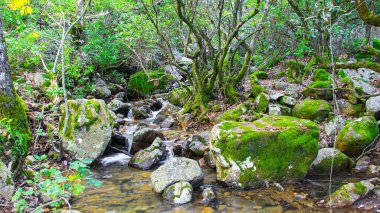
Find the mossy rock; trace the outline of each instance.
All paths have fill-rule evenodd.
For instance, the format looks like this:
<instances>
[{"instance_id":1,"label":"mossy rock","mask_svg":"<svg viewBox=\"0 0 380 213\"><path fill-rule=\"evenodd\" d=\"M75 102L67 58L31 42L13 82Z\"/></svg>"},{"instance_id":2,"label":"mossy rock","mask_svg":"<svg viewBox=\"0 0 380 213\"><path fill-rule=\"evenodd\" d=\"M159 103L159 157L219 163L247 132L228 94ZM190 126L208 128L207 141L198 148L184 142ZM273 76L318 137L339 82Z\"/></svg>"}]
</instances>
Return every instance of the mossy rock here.
<instances>
[{"instance_id":1,"label":"mossy rock","mask_svg":"<svg viewBox=\"0 0 380 213\"><path fill-rule=\"evenodd\" d=\"M347 206L351 206L353 203L366 195L376 187L368 180L364 180L359 182L353 183L349 183L342 186L332 194L329 203L333 208L338 208Z\"/></svg>"},{"instance_id":2,"label":"mossy rock","mask_svg":"<svg viewBox=\"0 0 380 213\"><path fill-rule=\"evenodd\" d=\"M371 116L366 116L358 119L346 125L338 134L336 142L336 147L345 154L349 156L356 156L361 154L364 148L365 148L372 143L379 133L379 128L375 118Z\"/></svg>"},{"instance_id":3,"label":"mossy rock","mask_svg":"<svg viewBox=\"0 0 380 213\"><path fill-rule=\"evenodd\" d=\"M302 92L304 96L308 97L313 98L328 100L332 100L333 98L332 84L331 81L314 81L316 82L311 82L306 89Z\"/></svg>"},{"instance_id":4,"label":"mossy rock","mask_svg":"<svg viewBox=\"0 0 380 213\"><path fill-rule=\"evenodd\" d=\"M313 81L330 81L331 79L331 74L326 71L327 70L321 69L317 69L317 71L316 69L312 78Z\"/></svg>"},{"instance_id":5,"label":"mossy rock","mask_svg":"<svg viewBox=\"0 0 380 213\"><path fill-rule=\"evenodd\" d=\"M180 181L170 186L165 189L162 195L164 199L171 203L176 204L184 204L190 202L192 199L192 194L193 190L192 186L189 182L185 181Z\"/></svg>"},{"instance_id":6,"label":"mossy rock","mask_svg":"<svg viewBox=\"0 0 380 213\"><path fill-rule=\"evenodd\" d=\"M172 104L181 107L183 107L189 98L190 96L189 92L184 88L176 88L169 92L168 97L168 101Z\"/></svg>"},{"instance_id":7,"label":"mossy rock","mask_svg":"<svg viewBox=\"0 0 380 213\"><path fill-rule=\"evenodd\" d=\"M215 163L217 171L217 179L225 183L230 186L244 188L259 187L267 181L273 181L278 182L288 180L301 180L306 176L310 163L314 160L317 155L318 150L319 130L316 124L310 121L287 116L268 116L250 123L242 123L230 121L223 122L213 127L211 134L211 140L210 150L212 161Z\"/></svg>"},{"instance_id":8,"label":"mossy rock","mask_svg":"<svg viewBox=\"0 0 380 213\"><path fill-rule=\"evenodd\" d=\"M130 76L128 84L128 89L131 90L136 93L142 95L148 95L152 94L153 91L161 89L161 90L166 89L167 85L173 78L172 76L160 70L150 70L148 71L141 71L134 74Z\"/></svg>"},{"instance_id":9,"label":"mossy rock","mask_svg":"<svg viewBox=\"0 0 380 213\"><path fill-rule=\"evenodd\" d=\"M250 76L251 92L252 96L255 97L261 93L265 91L265 90L260 84L258 77L255 75L251 74Z\"/></svg>"},{"instance_id":10,"label":"mossy rock","mask_svg":"<svg viewBox=\"0 0 380 213\"><path fill-rule=\"evenodd\" d=\"M351 116L359 116L364 114L365 108L364 104L352 104L348 101L344 99L341 99L337 101L337 104L339 109L343 114Z\"/></svg>"},{"instance_id":11,"label":"mossy rock","mask_svg":"<svg viewBox=\"0 0 380 213\"><path fill-rule=\"evenodd\" d=\"M327 117L328 116L331 109L331 107L328 102L327 102L323 100L316 100L306 99L301 102L295 105L295 106L292 111L292 115L299 118L307 119L315 121L324 121Z\"/></svg>"},{"instance_id":12,"label":"mossy rock","mask_svg":"<svg viewBox=\"0 0 380 213\"><path fill-rule=\"evenodd\" d=\"M162 139L158 137L154 141L149 147L134 154L132 158L131 157L130 165L137 168L141 169L146 170L150 169L158 163L164 156L165 147L164 147Z\"/></svg>"},{"instance_id":13,"label":"mossy rock","mask_svg":"<svg viewBox=\"0 0 380 213\"><path fill-rule=\"evenodd\" d=\"M267 110L269 102L269 95L268 95L264 93L260 93L255 99L256 111L259 113L265 113Z\"/></svg>"},{"instance_id":14,"label":"mossy rock","mask_svg":"<svg viewBox=\"0 0 380 213\"><path fill-rule=\"evenodd\" d=\"M305 74L305 65L295 60L290 60L285 63L285 67L287 71L287 76L289 81L292 82L301 82Z\"/></svg>"},{"instance_id":15,"label":"mossy rock","mask_svg":"<svg viewBox=\"0 0 380 213\"><path fill-rule=\"evenodd\" d=\"M248 112L248 111L247 107L243 104L241 104L236 107L236 108L228 110L221 115L216 119L219 121L227 121L225 120L232 121L238 121L242 115Z\"/></svg>"},{"instance_id":16,"label":"mossy rock","mask_svg":"<svg viewBox=\"0 0 380 213\"><path fill-rule=\"evenodd\" d=\"M320 174L329 174L331 171L332 159L333 161L333 171L336 172L346 171L349 169L351 169L354 164L353 160L341 152L337 149L331 148L323 148L318 151L318 154L316 158L311 165L311 173Z\"/></svg>"},{"instance_id":17,"label":"mossy rock","mask_svg":"<svg viewBox=\"0 0 380 213\"><path fill-rule=\"evenodd\" d=\"M268 77L268 73L264 71L256 71L254 72L250 75L254 75L259 79L267 79Z\"/></svg>"},{"instance_id":18,"label":"mossy rock","mask_svg":"<svg viewBox=\"0 0 380 213\"><path fill-rule=\"evenodd\" d=\"M111 138L115 117L114 113L110 111L104 101L100 99L93 99L91 100L83 99L68 101L69 113L68 123L66 131L62 138L63 146L75 159L89 159L94 160L102 155ZM65 113L63 105L61 108L61 115L59 125L59 133L61 136L64 127Z\"/></svg>"}]
</instances>

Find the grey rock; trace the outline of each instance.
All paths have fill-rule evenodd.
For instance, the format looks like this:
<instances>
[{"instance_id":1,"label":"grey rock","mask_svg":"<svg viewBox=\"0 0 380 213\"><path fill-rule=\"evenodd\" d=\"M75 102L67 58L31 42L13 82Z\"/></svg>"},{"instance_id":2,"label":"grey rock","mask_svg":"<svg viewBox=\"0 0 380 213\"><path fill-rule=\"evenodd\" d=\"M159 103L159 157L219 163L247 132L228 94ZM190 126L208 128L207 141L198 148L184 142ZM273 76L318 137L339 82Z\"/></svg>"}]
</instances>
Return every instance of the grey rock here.
<instances>
[{"instance_id":1,"label":"grey rock","mask_svg":"<svg viewBox=\"0 0 380 213\"><path fill-rule=\"evenodd\" d=\"M287 106L292 107L296 105L296 99L292 98L294 97L286 96L282 96L280 99L280 103Z\"/></svg>"},{"instance_id":2,"label":"grey rock","mask_svg":"<svg viewBox=\"0 0 380 213\"><path fill-rule=\"evenodd\" d=\"M368 167L370 162L370 158L366 155L365 155L359 159L356 163L355 168L355 170L359 172L363 172L367 170Z\"/></svg>"},{"instance_id":3,"label":"grey rock","mask_svg":"<svg viewBox=\"0 0 380 213\"><path fill-rule=\"evenodd\" d=\"M370 97L366 102L366 111L368 115L372 115L373 116L378 120L380 120L380 96Z\"/></svg>"},{"instance_id":4,"label":"grey rock","mask_svg":"<svg viewBox=\"0 0 380 213\"><path fill-rule=\"evenodd\" d=\"M354 163L350 158L341 152L337 149L331 148L323 148L318 151L318 154L316 158L312 163L310 167L311 167L311 171L312 173L321 174L329 174L331 170L331 165L332 159L334 159L333 170L334 172L338 172L347 170L351 168L353 168L352 167Z\"/></svg>"},{"instance_id":5,"label":"grey rock","mask_svg":"<svg viewBox=\"0 0 380 213\"><path fill-rule=\"evenodd\" d=\"M340 130L344 128L346 120L341 116L336 116L333 120L325 124L325 132L327 136L332 136L334 133L338 134Z\"/></svg>"},{"instance_id":6,"label":"grey rock","mask_svg":"<svg viewBox=\"0 0 380 213\"><path fill-rule=\"evenodd\" d=\"M270 105L269 103L268 110L268 115L271 116L276 116L287 115L291 115L291 108L289 108L289 107L278 104L271 103Z\"/></svg>"},{"instance_id":7,"label":"grey rock","mask_svg":"<svg viewBox=\"0 0 380 213\"><path fill-rule=\"evenodd\" d=\"M176 122L175 121L172 117L170 117L170 116L166 118L160 125L160 127L165 128L170 128L174 126Z\"/></svg>"},{"instance_id":8,"label":"grey rock","mask_svg":"<svg viewBox=\"0 0 380 213\"><path fill-rule=\"evenodd\" d=\"M148 118L152 116L151 112L152 112L150 108L147 106L133 106L132 109L133 117L136 119L144 119Z\"/></svg>"},{"instance_id":9,"label":"grey rock","mask_svg":"<svg viewBox=\"0 0 380 213\"><path fill-rule=\"evenodd\" d=\"M108 109L116 113L119 113L125 115L123 116L127 116L130 109L131 109L131 105L126 103L124 103L118 99L114 99L109 103L107 105Z\"/></svg>"},{"instance_id":10,"label":"grey rock","mask_svg":"<svg viewBox=\"0 0 380 213\"><path fill-rule=\"evenodd\" d=\"M120 92L114 95L114 99L116 99L122 101L123 101L126 93L124 92Z\"/></svg>"},{"instance_id":11,"label":"grey rock","mask_svg":"<svg viewBox=\"0 0 380 213\"><path fill-rule=\"evenodd\" d=\"M331 199L329 203L332 207L336 208L348 206L352 205L353 203L366 195L376 187L368 180L364 180L356 183L349 183L342 186L331 195Z\"/></svg>"},{"instance_id":12,"label":"grey rock","mask_svg":"<svg viewBox=\"0 0 380 213\"><path fill-rule=\"evenodd\" d=\"M150 175L152 185L154 190L158 193L160 193L169 186L177 182L182 181L186 181L190 183L194 188L202 184L204 176L202 170L199 165L197 161L181 157L174 157L161 166Z\"/></svg>"},{"instance_id":13,"label":"grey rock","mask_svg":"<svg viewBox=\"0 0 380 213\"><path fill-rule=\"evenodd\" d=\"M7 200L11 200L13 194L15 190L11 172L4 163L0 160L0 195L2 196Z\"/></svg>"},{"instance_id":14,"label":"grey rock","mask_svg":"<svg viewBox=\"0 0 380 213\"><path fill-rule=\"evenodd\" d=\"M138 151L146 148L150 146L158 137L162 139L164 138L163 134L154 129L148 128L145 128L138 130L134 133L133 138L133 142L131 152L134 153Z\"/></svg>"},{"instance_id":15,"label":"grey rock","mask_svg":"<svg viewBox=\"0 0 380 213\"><path fill-rule=\"evenodd\" d=\"M143 150L138 151L132 158L130 162L130 164L134 167L141 169L146 170L150 169L158 163L164 156L165 147L162 140L160 138L156 138L152 144L147 148Z\"/></svg>"},{"instance_id":16,"label":"grey rock","mask_svg":"<svg viewBox=\"0 0 380 213\"><path fill-rule=\"evenodd\" d=\"M96 83L95 84L95 91L93 95L97 98L102 99L106 99L110 97L111 95L112 94L107 85L102 79L97 79Z\"/></svg>"},{"instance_id":17,"label":"grey rock","mask_svg":"<svg viewBox=\"0 0 380 213\"><path fill-rule=\"evenodd\" d=\"M190 202L192 199L192 194L193 190L192 186L189 182L185 181L181 181L176 183L175 183L166 188L163 193L163 198L171 203L176 204L184 204Z\"/></svg>"}]
</instances>

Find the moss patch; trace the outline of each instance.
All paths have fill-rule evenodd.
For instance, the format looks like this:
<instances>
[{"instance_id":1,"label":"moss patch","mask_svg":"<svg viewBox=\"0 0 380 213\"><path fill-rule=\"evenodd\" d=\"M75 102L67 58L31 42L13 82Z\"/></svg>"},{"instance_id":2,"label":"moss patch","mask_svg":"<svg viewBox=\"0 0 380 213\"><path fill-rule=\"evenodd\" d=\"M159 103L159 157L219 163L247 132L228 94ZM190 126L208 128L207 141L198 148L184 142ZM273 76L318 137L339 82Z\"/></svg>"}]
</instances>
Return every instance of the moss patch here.
<instances>
[{"instance_id":1,"label":"moss patch","mask_svg":"<svg viewBox=\"0 0 380 213\"><path fill-rule=\"evenodd\" d=\"M331 75L326 70L322 69L317 69L317 71L316 69L312 78L313 81L327 81L331 80Z\"/></svg>"}]
</instances>

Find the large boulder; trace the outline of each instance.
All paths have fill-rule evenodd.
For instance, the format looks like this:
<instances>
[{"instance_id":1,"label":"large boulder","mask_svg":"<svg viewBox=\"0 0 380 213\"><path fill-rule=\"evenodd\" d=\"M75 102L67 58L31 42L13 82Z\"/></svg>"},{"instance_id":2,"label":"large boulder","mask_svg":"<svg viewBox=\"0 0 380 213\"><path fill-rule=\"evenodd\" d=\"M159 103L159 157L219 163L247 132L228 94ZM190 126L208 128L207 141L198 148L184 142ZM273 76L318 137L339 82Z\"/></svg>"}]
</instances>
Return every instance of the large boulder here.
<instances>
[{"instance_id":1,"label":"large boulder","mask_svg":"<svg viewBox=\"0 0 380 213\"><path fill-rule=\"evenodd\" d=\"M332 194L329 203L333 208L337 208L352 205L353 203L366 195L376 187L369 181L365 180L362 181L354 183L349 183L342 186Z\"/></svg>"},{"instance_id":2,"label":"large boulder","mask_svg":"<svg viewBox=\"0 0 380 213\"><path fill-rule=\"evenodd\" d=\"M331 148L323 148L318 151L318 153L317 158L312 162L311 167L311 171L312 173L321 174L329 174L331 171L331 167L332 161L334 158L333 165L333 171L336 172L344 171L350 169L354 164L353 160L352 160L347 156L341 152L337 149Z\"/></svg>"},{"instance_id":3,"label":"large boulder","mask_svg":"<svg viewBox=\"0 0 380 213\"><path fill-rule=\"evenodd\" d=\"M77 100L68 100L69 114L68 123L66 131L62 138L63 146L75 159L89 159L94 160L103 154L103 153L111 139L115 116L113 112L109 110L103 100L95 99L90 100L84 99ZM59 125L59 133L61 134L63 130L65 117L61 115ZM62 106L62 115L64 115L64 110Z\"/></svg>"},{"instance_id":4,"label":"large boulder","mask_svg":"<svg viewBox=\"0 0 380 213\"><path fill-rule=\"evenodd\" d=\"M380 74L370 69L364 68L360 68L356 70L352 69L344 69L339 71L339 75L343 78L349 79L349 86L353 89L355 89L358 93L366 95L372 95L376 94L377 90L375 86L376 82L380 80Z\"/></svg>"},{"instance_id":5,"label":"large boulder","mask_svg":"<svg viewBox=\"0 0 380 213\"><path fill-rule=\"evenodd\" d=\"M192 198L192 194L193 190L192 186L189 182L183 181L181 181L176 183L166 188L163 193L163 198L171 203L176 204L182 204L190 202Z\"/></svg>"},{"instance_id":6,"label":"large boulder","mask_svg":"<svg viewBox=\"0 0 380 213\"><path fill-rule=\"evenodd\" d=\"M186 181L190 183L194 188L202 184L204 176L202 170L199 165L197 161L181 157L174 157L161 166L150 175L152 185L154 190L158 193L162 192L169 186L180 181Z\"/></svg>"},{"instance_id":7,"label":"large boulder","mask_svg":"<svg viewBox=\"0 0 380 213\"><path fill-rule=\"evenodd\" d=\"M301 102L295 105L294 109L293 107L292 115L299 118L307 119L317 121L324 121L327 117L328 116L331 109L329 103L323 100L316 100L306 99Z\"/></svg>"},{"instance_id":8,"label":"large boulder","mask_svg":"<svg viewBox=\"0 0 380 213\"><path fill-rule=\"evenodd\" d=\"M378 120L380 120L380 96L370 97L366 102L366 110L367 114L373 116Z\"/></svg>"},{"instance_id":9,"label":"large boulder","mask_svg":"<svg viewBox=\"0 0 380 213\"><path fill-rule=\"evenodd\" d=\"M162 140L160 138L156 138L152 144L147 148L143 150L138 151L132 158L130 162L132 166L140 169L147 170L153 167L154 166L163 158L165 150L165 147Z\"/></svg>"},{"instance_id":10,"label":"large boulder","mask_svg":"<svg viewBox=\"0 0 380 213\"><path fill-rule=\"evenodd\" d=\"M154 129L148 128L144 128L135 132L133 136L133 142L132 146L131 153L134 153L138 151L146 148L150 146L156 139L156 138L160 138L163 139L164 137L162 133Z\"/></svg>"},{"instance_id":11,"label":"large boulder","mask_svg":"<svg viewBox=\"0 0 380 213\"><path fill-rule=\"evenodd\" d=\"M317 155L318 149L319 131L317 125L313 122L306 120L285 116L269 116L250 123L243 123L227 121L219 124L213 127L210 139L211 143L210 147L211 157L216 166L218 180L224 182L230 186L244 188L259 187L267 181L273 181L277 182L289 180L301 180L306 176L310 163L314 160Z\"/></svg>"},{"instance_id":12,"label":"large boulder","mask_svg":"<svg viewBox=\"0 0 380 213\"><path fill-rule=\"evenodd\" d=\"M12 178L12 174L11 172L4 163L0 160L0 196L2 196L7 200L11 200L12 196L14 192L14 183Z\"/></svg>"},{"instance_id":13,"label":"large boulder","mask_svg":"<svg viewBox=\"0 0 380 213\"><path fill-rule=\"evenodd\" d=\"M374 117L370 116L366 116L358 119L346 125L338 134L336 142L336 147L345 154L349 156L353 156L361 154L364 148L365 148L372 143L379 133L379 129L376 121Z\"/></svg>"}]
</instances>

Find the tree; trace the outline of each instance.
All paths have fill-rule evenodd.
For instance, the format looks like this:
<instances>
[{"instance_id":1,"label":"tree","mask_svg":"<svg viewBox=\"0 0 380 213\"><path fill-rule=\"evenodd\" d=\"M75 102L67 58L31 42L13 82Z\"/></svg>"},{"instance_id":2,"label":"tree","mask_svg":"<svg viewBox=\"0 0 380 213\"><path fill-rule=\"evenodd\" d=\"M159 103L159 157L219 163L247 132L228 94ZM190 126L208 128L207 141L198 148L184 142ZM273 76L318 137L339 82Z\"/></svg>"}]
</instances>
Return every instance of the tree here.
<instances>
[{"instance_id":1,"label":"tree","mask_svg":"<svg viewBox=\"0 0 380 213\"><path fill-rule=\"evenodd\" d=\"M31 138L31 133L27 118L25 104L16 92L13 86L5 42L4 37L2 17L0 15L0 120L8 124L11 132L15 133L16 138L3 138L0 134L0 140L6 144L0 144L0 150L5 161L12 163L11 169L17 174L22 165L23 157L27 155L28 143ZM9 154L10 150L11 152L12 158Z\"/></svg>"},{"instance_id":2,"label":"tree","mask_svg":"<svg viewBox=\"0 0 380 213\"><path fill-rule=\"evenodd\" d=\"M184 35L184 49L185 56L193 60L192 69L191 73L188 73L188 79L191 86L191 91L193 99L185 106L185 111L194 111L203 113L208 111L206 103L209 100L217 97L217 91L231 102L237 102L239 96L235 88L247 74L253 52L252 47L248 42L252 35L256 33L258 24L254 23L253 18L258 15L262 5L260 0L252 1L246 1L242 0L210 2L182 0L177 0L173 2L147 3L151 1L140 0L148 19L154 26L157 33L163 42L160 46L171 63L182 71L187 72L178 65L174 56L171 41L163 30L160 18L160 12L164 6L171 7L173 3L176 15L180 22L181 29L178 30Z\"/></svg>"},{"instance_id":3,"label":"tree","mask_svg":"<svg viewBox=\"0 0 380 213\"><path fill-rule=\"evenodd\" d=\"M360 19L362 19L365 23L376 27L380 27L380 16L379 14L375 14L369 9L367 4L365 0L356 0L356 6Z\"/></svg>"}]
</instances>

